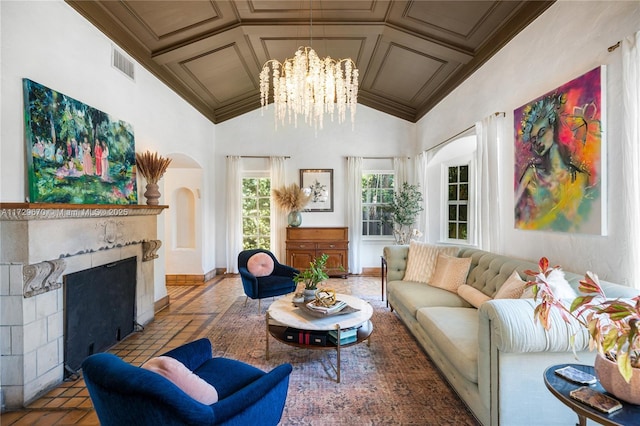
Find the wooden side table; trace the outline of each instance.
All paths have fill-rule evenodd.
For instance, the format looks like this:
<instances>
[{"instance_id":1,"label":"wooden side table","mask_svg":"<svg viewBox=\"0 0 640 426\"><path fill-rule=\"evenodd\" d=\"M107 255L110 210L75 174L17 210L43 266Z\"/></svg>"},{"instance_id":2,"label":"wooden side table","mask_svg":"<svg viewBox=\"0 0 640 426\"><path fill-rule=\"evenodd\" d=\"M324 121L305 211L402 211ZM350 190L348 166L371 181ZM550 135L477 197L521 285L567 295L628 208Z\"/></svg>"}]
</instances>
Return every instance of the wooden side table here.
<instances>
[{"instance_id":1,"label":"wooden side table","mask_svg":"<svg viewBox=\"0 0 640 426\"><path fill-rule=\"evenodd\" d=\"M621 426L640 425L640 405L629 404L616 398L621 402L623 408L610 414L603 413L575 400L568 395L571 391L584 385L573 383L555 374L555 370L569 365L593 375L595 370L592 366L577 364L559 364L547 368L544 373L544 382L553 395L570 408L578 415L578 426L585 426L588 418L602 425ZM590 386L600 392L606 393L599 382Z\"/></svg>"}]
</instances>

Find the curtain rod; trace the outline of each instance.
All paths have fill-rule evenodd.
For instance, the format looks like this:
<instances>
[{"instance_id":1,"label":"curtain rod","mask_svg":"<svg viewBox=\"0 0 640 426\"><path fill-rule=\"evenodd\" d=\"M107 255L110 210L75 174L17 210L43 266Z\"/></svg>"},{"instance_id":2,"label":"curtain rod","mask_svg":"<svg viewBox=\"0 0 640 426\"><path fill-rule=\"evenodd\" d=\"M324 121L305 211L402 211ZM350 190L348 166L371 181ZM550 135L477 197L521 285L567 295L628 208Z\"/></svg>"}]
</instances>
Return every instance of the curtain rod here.
<instances>
[{"instance_id":1,"label":"curtain rod","mask_svg":"<svg viewBox=\"0 0 640 426\"><path fill-rule=\"evenodd\" d=\"M392 159L397 157L391 156L384 156L372 157L368 156L366 157L361 157L364 159ZM412 157L407 157L407 159L410 159Z\"/></svg>"},{"instance_id":2,"label":"curtain rod","mask_svg":"<svg viewBox=\"0 0 640 426\"><path fill-rule=\"evenodd\" d=\"M448 143L456 138L461 135L467 132L475 127L475 124L461 131L450 137L430 148L424 151L425 152L429 152L442 146ZM506 116L506 112L495 112L494 115L497 116L501 115Z\"/></svg>"},{"instance_id":3,"label":"curtain rod","mask_svg":"<svg viewBox=\"0 0 640 426\"><path fill-rule=\"evenodd\" d=\"M255 156L251 155L249 156L239 156L242 158L265 158L278 157L282 157L286 159L292 158L289 156ZM232 155L227 155L226 158L232 157Z\"/></svg>"}]
</instances>

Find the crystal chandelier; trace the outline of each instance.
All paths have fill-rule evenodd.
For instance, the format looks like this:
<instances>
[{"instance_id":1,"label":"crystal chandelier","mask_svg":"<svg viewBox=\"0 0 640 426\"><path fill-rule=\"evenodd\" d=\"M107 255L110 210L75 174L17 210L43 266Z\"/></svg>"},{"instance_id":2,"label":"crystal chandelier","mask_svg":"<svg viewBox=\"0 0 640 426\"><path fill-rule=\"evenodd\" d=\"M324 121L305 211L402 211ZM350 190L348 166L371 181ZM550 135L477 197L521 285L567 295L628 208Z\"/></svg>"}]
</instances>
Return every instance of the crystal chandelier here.
<instances>
[{"instance_id":1,"label":"crystal chandelier","mask_svg":"<svg viewBox=\"0 0 640 426\"><path fill-rule=\"evenodd\" d=\"M349 58L337 60L327 57L321 60L312 47L299 47L293 58L288 58L282 63L274 59L267 61L264 65L260 74L260 83L261 103L263 112L267 108L270 90L273 89L273 96L275 124L277 129L279 121L284 127L286 117L297 126L298 115L303 115L306 123L314 126L316 130L323 128L324 114L329 113L333 122L334 114L337 107L338 123L344 123L347 109L349 110L353 127L356 110L358 87L358 70L353 60Z\"/></svg>"}]
</instances>

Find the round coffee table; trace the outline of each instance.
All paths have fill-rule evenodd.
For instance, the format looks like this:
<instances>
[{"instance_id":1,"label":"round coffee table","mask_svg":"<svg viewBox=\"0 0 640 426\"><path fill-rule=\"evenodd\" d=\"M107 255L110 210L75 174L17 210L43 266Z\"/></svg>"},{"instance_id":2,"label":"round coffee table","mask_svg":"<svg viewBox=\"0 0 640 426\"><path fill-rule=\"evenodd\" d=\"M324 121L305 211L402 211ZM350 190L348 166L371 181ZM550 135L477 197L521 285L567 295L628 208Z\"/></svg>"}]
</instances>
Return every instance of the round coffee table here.
<instances>
[{"instance_id":1,"label":"round coffee table","mask_svg":"<svg viewBox=\"0 0 640 426\"><path fill-rule=\"evenodd\" d=\"M338 384L340 380L340 352L341 348L358 344L366 340L370 345L370 336L374 330L370 319L374 310L371 305L358 297L344 294L336 294L337 300L346 302L348 306L358 310L354 312L321 317L316 317L304 309L293 305L292 296L286 296L277 300L271 304L266 313L266 359L269 359L269 335L273 336L277 340L291 346L315 350L336 350L337 357L335 370ZM334 329L337 334L337 344L327 340L324 346L294 342L286 339L287 329L295 329L303 332L317 332L322 335ZM340 333L348 329L357 328L356 340L347 343L341 343Z\"/></svg>"}]
</instances>

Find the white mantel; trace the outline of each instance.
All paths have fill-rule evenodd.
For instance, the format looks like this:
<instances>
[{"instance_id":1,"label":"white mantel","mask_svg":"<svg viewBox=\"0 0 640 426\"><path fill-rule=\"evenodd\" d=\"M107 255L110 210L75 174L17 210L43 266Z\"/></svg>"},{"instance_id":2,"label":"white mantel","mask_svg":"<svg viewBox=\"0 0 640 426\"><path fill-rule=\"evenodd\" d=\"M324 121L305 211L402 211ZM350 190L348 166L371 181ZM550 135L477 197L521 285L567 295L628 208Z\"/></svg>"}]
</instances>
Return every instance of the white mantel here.
<instances>
[{"instance_id":1,"label":"white mantel","mask_svg":"<svg viewBox=\"0 0 640 426\"><path fill-rule=\"evenodd\" d=\"M62 282L65 275L131 257L137 257L136 322L143 325L154 319L154 260L161 243L157 239L157 216L167 206L125 205L93 205L0 203L0 317L1 393L3 410L22 407L62 381L64 376L64 314Z\"/></svg>"}]
</instances>

